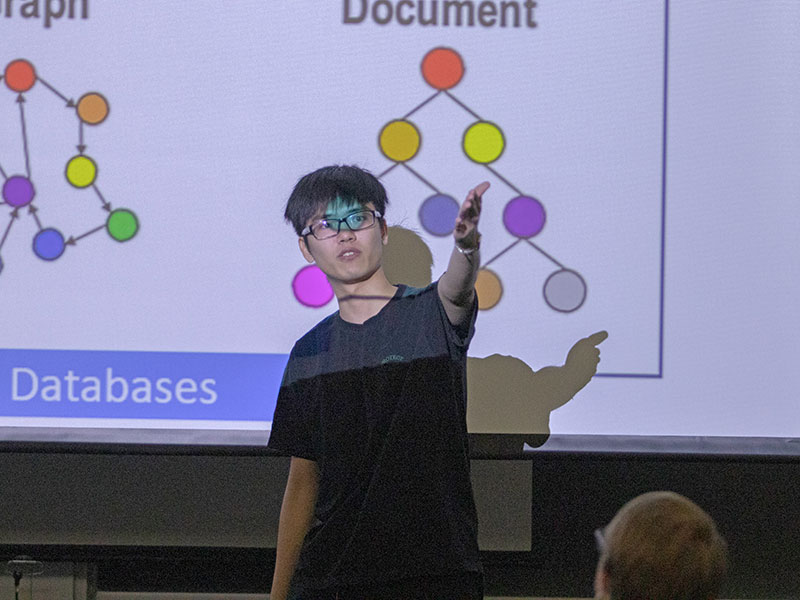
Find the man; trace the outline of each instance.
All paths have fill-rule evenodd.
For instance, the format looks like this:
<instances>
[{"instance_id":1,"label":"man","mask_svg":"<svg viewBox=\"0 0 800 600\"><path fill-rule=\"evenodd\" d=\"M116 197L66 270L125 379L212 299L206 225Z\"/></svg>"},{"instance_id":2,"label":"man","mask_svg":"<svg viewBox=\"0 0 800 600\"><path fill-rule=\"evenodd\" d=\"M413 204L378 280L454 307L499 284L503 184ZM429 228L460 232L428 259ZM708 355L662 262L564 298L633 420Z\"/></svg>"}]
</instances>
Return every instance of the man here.
<instances>
[{"instance_id":1,"label":"man","mask_svg":"<svg viewBox=\"0 0 800 600\"><path fill-rule=\"evenodd\" d=\"M595 597L613 600L711 600L717 598L727 569L726 546L711 517L692 501L674 492L658 491L640 495L623 506L605 529L596 533L601 554L595 576Z\"/></svg>"},{"instance_id":2,"label":"man","mask_svg":"<svg viewBox=\"0 0 800 600\"><path fill-rule=\"evenodd\" d=\"M382 266L383 246L388 242L385 213L388 202L383 186L374 176L356 167L331 166L301 177L288 201L284 217L294 225L302 255L326 274L340 307L295 343L281 385L269 446L292 457L281 513L271 599L409 599L464 600L482 597L482 576L477 541L477 521L470 483L466 420L466 359L477 309L474 287L479 265L479 219L485 182L469 192L454 225L454 246L445 275L423 290L389 283Z\"/></svg>"}]
</instances>

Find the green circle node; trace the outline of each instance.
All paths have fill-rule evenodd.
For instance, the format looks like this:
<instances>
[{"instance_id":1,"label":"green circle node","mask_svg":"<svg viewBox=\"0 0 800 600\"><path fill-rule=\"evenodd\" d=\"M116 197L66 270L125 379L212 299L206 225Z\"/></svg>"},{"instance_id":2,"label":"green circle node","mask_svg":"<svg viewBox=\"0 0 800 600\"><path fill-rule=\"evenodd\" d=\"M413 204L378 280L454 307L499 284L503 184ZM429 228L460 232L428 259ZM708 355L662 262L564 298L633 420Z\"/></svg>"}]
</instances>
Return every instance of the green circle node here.
<instances>
[{"instance_id":1,"label":"green circle node","mask_svg":"<svg viewBox=\"0 0 800 600\"><path fill-rule=\"evenodd\" d=\"M111 212L108 218L106 226L109 234L115 240L121 242L127 241L134 237L138 231L139 227L139 223L135 214L131 211L127 209L118 209Z\"/></svg>"},{"instance_id":2,"label":"green circle node","mask_svg":"<svg viewBox=\"0 0 800 600\"><path fill-rule=\"evenodd\" d=\"M498 159L504 151L505 143L503 134L499 127L493 123L485 121L479 121L468 127L464 134L463 141L463 149L468 158L475 162L482 164L488 164Z\"/></svg>"},{"instance_id":3,"label":"green circle node","mask_svg":"<svg viewBox=\"0 0 800 600\"><path fill-rule=\"evenodd\" d=\"M95 182L97 175L97 166L91 158L83 155L78 155L69 160L67 164L65 174L68 181L72 186L79 188L85 188L90 186Z\"/></svg>"},{"instance_id":4,"label":"green circle node","mask_svg":"<svg viewBox=\"0 0 800 600\"><path fill-rule=\"evenodd\" d=\"M419 132L415 126L410 122L405 120L394 120L385 125L380 134L379 141L380 148L384 155L391 160L397 162L406 162L415 156L419 150L421 145L421 137Z\"/></svg>"}]
</instances>

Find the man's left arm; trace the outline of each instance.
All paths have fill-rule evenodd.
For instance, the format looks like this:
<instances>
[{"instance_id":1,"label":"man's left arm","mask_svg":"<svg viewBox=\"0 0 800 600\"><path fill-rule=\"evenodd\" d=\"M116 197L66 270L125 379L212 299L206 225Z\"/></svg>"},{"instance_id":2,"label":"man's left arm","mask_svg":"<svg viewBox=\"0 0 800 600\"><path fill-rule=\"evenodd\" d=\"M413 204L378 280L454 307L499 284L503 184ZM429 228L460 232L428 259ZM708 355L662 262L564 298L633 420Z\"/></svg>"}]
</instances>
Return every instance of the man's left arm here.
<instances>
[{"instance_id":1,"label":"man's left arm","mask_svg":"<svg viewBox=\"0 0 800 600\"><path fill-rule=\"evenodd\" d=\"M460 208L455 224L454 235L455 245L451 254L447 270L441 277L438 284L438 293L451 325L461 325L469 318L475 294L474 288L480 264L480 235L477 230L481 209L482 195L489 187L489 182L483 182L469 192L465 201Z\"/></svg>"}]
</instances>

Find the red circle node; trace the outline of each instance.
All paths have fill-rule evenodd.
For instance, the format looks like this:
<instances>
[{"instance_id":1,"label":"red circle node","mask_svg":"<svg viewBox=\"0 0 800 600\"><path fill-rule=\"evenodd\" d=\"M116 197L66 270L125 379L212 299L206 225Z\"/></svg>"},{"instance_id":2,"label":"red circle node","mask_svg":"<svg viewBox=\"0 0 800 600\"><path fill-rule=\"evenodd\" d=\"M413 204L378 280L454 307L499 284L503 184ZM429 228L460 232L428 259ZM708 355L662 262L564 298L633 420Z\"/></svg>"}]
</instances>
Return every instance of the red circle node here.
<instances>
[{"instance_id":1,"label":"red circle node","mask_svg":"<svg viewBox=\"0 0 800 600\"><path fill-rule=\"evenodd\" d=\"M421 67L422 73L426 82L434 88L440 90L445 90L456 86L460 81L464 74L465 69L463 61L460 55L454 50L450 48L438 47L428 52L423 59Z\"/></svg>"},{"instance_id":2,"label":"red circle node","mask_svg":"<svg viewBox=\"0 0 800 600\"><path fill-rule=\"evenodd\" d=\"M5 69L4 78L5 83L8 88L15 92L21 93L30 90L36 82L36 75L35 70L32 64L26 60L22 59L18 59L9 63Z\"/></svg>"}]
</instances>

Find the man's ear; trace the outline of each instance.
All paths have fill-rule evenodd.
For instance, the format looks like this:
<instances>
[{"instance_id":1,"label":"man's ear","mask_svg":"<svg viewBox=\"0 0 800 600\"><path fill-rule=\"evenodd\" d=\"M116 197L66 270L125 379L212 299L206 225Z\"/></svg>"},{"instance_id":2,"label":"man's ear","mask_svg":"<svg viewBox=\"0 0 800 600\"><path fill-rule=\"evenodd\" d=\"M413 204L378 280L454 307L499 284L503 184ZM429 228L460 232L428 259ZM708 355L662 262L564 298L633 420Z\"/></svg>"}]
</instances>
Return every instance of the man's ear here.
<instances>
[{"instance_id":1,"label":"man's ear","mask_svg":"<svg viewBox=\"0 0 800 600\"><path fill-rule=\"evenodd\" d=\"M385 219L380 219L381 232L382 242L384 246L388 244L388 226Z\"/></svg>"},{"instance_id":2,"label":"man's ear","mask_svg":"<svg viewBox=\"0 0 800 600\"><path fill-rule=\"evenodd\" d=\"M594 590L596 599L606 599L610 597L609 588L609 576L606 570L602 566L598 565L595 573Z\"/></svg>"},{"instance_id":3,"label":"man's ear","mask_svg":"<svg viewBox=\"0 0 800 600\"><path fill-rule=\"evenodd\" d=\"M305 237L299 237L298 240L299 247L302 254L306 261L313 264L315 260L309 249Z\"/></svg>"}]
</instances>

